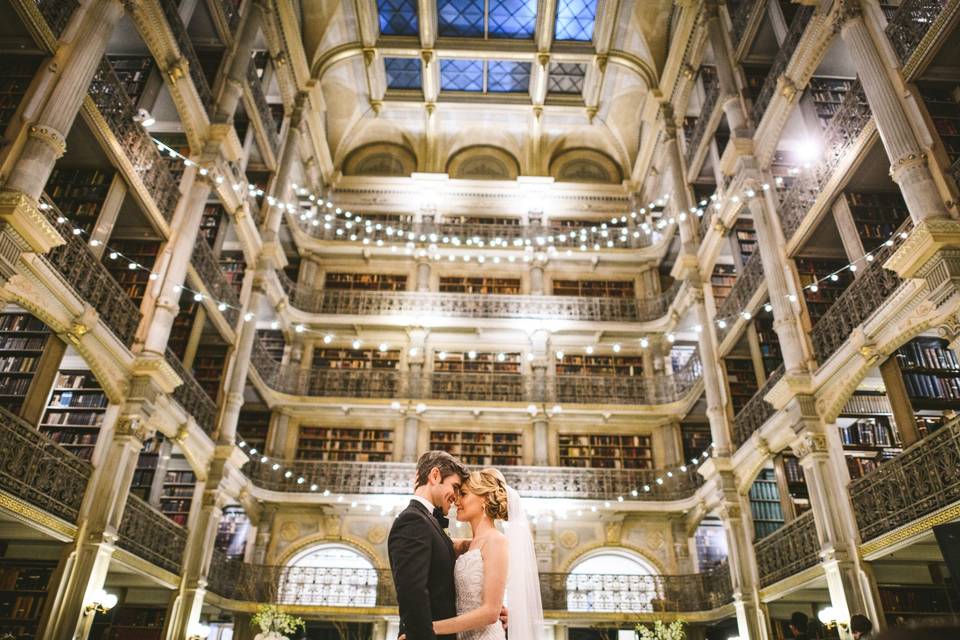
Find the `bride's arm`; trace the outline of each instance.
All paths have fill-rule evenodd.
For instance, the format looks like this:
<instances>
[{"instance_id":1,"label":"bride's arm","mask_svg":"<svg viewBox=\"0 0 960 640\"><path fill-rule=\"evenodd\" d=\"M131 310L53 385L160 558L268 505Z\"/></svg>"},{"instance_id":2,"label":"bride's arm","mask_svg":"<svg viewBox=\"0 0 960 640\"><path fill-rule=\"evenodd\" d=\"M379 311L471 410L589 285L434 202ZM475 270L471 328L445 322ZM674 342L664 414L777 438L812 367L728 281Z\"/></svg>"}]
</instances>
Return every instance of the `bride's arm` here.
<instances>
[{"instance_id":1,"label":"bride's arm","mask_svg":"<svg viewBox=\"0 0 960 640\"><path fill-rule=\"evenodd\" d=\"M507 543L503 536L494 536L480 549L484 567L482 591L483 596L482 603L478 608L453 618L433 622L433 630L436 635L447 635L491 625L497 622L502 608L508 568Z\"/></svg>"}]
</instances>

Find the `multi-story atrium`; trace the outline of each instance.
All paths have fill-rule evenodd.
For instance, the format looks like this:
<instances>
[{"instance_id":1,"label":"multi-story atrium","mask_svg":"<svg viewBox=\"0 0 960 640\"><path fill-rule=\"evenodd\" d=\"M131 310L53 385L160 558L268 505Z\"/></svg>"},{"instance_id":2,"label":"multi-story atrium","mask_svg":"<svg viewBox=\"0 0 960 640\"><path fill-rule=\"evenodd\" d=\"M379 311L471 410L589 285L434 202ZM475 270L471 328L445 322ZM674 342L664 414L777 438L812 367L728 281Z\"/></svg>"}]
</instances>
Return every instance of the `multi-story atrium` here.
<instances>
[{"instance_id":1,"label":"multi-story atrium","mask_svg":"<svg viewBox=\"0 0 960 640\"><path fill-rule=\"evenodd\" d=\"M862 613L880 628L958 620L957 559L940 543L960 516L960 63L959 0L0 0L0 557L0 638L251 640L257 607L272 602L307 621L304 638L394 639L399 620L385 542L393 519L409 501L416 457L429 449L446 449L471 467L499 467L531 510L546 623L543 640L630 639L637 623L683 620L689 640L790 639L789 619L796 610L809 616L813 637L849 637L849 617Z\"/></svg>"}]
</instances>

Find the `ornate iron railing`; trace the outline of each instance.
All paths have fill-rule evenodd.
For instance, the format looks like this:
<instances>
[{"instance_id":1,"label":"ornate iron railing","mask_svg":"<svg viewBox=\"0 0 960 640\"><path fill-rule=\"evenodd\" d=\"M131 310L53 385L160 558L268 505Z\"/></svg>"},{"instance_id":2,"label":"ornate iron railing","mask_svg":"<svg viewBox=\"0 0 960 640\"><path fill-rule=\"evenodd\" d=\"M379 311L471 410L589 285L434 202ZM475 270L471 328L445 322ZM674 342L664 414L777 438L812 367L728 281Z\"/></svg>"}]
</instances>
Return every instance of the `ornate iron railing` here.
<instances>
[{"instance_id":1,"label":"ornate iron railing","mask_svg":"<svg viewBox=\"0 0 960 640\"><path fill-rule=\"evenodd\" d=\"M629 498L635 494L645 500L667 501L688 498L702 483L702 478L692 466L684 470L667 470L639 469L593 469L587 468L506 466L501 468L508 483L524 496L532 498L559 498L605 500L615 500L619 497ZM286 478L283 471L274 470L271 464L262 464L255 461L247 464L247 474L257 485L269 490L289 492L311 492L328 490L333 493L407 495L416 468L412 463L373 462L340 462L296 461L287 466L295 478L305 478L303 483ZM657 476L665 480L662 485L656 482Z\"/></svg>"},{"instance_id":2,"label":"ornate iron railing","mask_svg":"<svg viewBox=\"0 0 960 640\"><path fill-rule=\"evenodd\" d=\"M78 458L27 423L4 408L0 407L0 490L68 522L76 522L92 469L89 463Z\"/></svg>"},{"instance_id":3,"label":"ornate iron railing","mask_svg":"<svg viewBox=\"0 0 960 640\"><path fill-rule=\"evenodd\" d=\"M110 128L161 214L167 221L171 220L179 195L178 184L154 143L141 125L134 121L137 111L106 57L102 61L88 89L89 95Z\"/></svg>"},{"instance_id":4,"label":"ornate iron railing","mask_svg":"<svg viewBox=\"0 0 960 640\"><path fill-rule=\"evenodd\" d=\"M739 48L740 43L744 36L748 25L755 10L758 4L765 4L758 0L740 0L739 5L731 16L732 28L732 40L734 44L734 48Z\"/></svg>"},{"instance_id":5,"label":"ornate iron railing","mask_svg":"<svg viewBox=\"0 0 960 640\"><path fill-rule=\"evenodd\" d=\"M235 327L239 319L239 311L241 304L235 288L229 283L224 275L220 265L206 241L199 237L195 243L193 252L191 256L191 262L212 298L228 305L222 312L228 323Z\"/></svg>"},{"instance_id":6,"label":"ornate iron railing","mask_svg":"<svg viewBox=\"0 0 960 640\"><path fill-rule=\"evenodd\" d=\"M194 48L193 42L179 13L179 3L175 0L160 0L160 5L179 49L188 62L188 71L203 106L209 112L213 99L212 92Z\"/></svg>"},{"instance_id":7,"label":"ornate iron railing","mask_svg":"<svg viewBox=\"0 0 960 640\"><path fill-rule=\"evenodd\" d=\"M943 9L947 6L949 0L903 0L896 12L889 20L886 30L887 35L902 64L906 64Z\"/></svg>"},{"instance_id":8,"label":"ornate iron railing","mask_svg":"<svg viewBox=\"0 0 960 640\"><path fill-rule=\"evenodd\" d=\"M507 373L441 372L431 372L424 379L424 384L420 385L420 398L429 399L504 402L521 402L532 396L529 387L532 383L532 377L519 374Z\"/></svg>"},{"instance_id":9,"label":"ornate iron railing","mask_svg":"<svg viewBox=\"0 0 960 640\"><path fill-rule=\"evenodd\" d=\"M300 310L312 313L336 315L393 315L404 314L475 318L518 318L621 322L642 322L656 319L664 314L675 297L679 284L658 295L642 299L630 298L539 295L489 295L456 293L385 291L304 290L297 287L291 297Z\"/></svg>"},{"instance_id":10,"label":"ornate iron railing","mask_svg":"<svg viewBox=\"0 0 960 640\"><path fill-rule=\"evenodd\" d=\"M166 355L166 360L184 382L174 389L172 396L196 421L205 433L212 435L217 427L218 408L216 402L209 396L204 388L200 385L191 372L186 369L180 360L171 350L167 348Z\"/></svg>"},{"instance_id":11,"label":"ornate iron railing","mask_svg":"<svg viewBox=\"0 0 960 640\"><path fill-rule=\"evenodd\" d=\"M751 116L755 125L759 124L776 89L779 78L786 69L814 11L814 7L808 6L798 7L785 37L753 105Z\"/></svg>"},{"instance_id":12,"label":"ornate iron railing","mask_svg":"<svg viewBox=\"0 0 960 640\"><path fill-rule=\"evenodd\" d=\"M102 263L95 256L81 237L73 234L68 222L50 198L45 193L41 199L41 207L51 224L55 226L65 240L65 244L53 248L44 257L81 299L90 304L115 335L128 347L132 345L141 317L140 311Z\"/></svg>"},{"instance_id":13,"label":"ornate iron railing","mask_svg":"<svg viewBox=\"0 0 960 640\"><path fill-rule=\"evenodd\" d=\"M900 455L850 483L849 489L861 537L865 542L960 501L960 419L955 419L935 432L907 449Z\"/></svg>"},{"instance_id":14,"label":"ornate iron railing","mask_svg":"<svg viewBox=\"0 0 960 640\"><path fill-rule=\"evenodd\" d=\"M176 574L180 572L187 535L186 529L178 525L137 496L129 493L118 534L118 546L155 565Z\"/></svg>"},{"instance_id":15,"label":"ornate iron railing","mask_svg":"<svg viewBox=\"0 0 960 640\"><path fill-rule=\"evenodd\" d=\"M667 404L683 399L701 378L702 366L698 352L692 355L683 368L672 375L662 375L646 378L639 376L585 376L577 375L548 377L546 389L547 395L546 401L582 404L608 403L621 404Z\"/></svg>"},{"instance_id":16,"label":"ornate iron railing","mask_svg":"<svg viewBox=\"0 0 960 640\"><path fill-rule=\"evenodd\" d=\"M44 18L53 34L58 37L61 35L74 11L80 6L77 0L34 0L37 7Z\"/></svg>"},{"instance_id":17,"label":"ornate iron railing","mask_svg":"<svg viewBox=\"0 0 960 640\"><path fill-rule=\"evenodd\" d=\"M702 207L703 215L699 217L698 230L698 236L701 242L706 236L711 223L713 213L716 209L714 207L714 202L712 199L708 199L708 204ZM719 197L719 190L714 193Z\"/></svg>"},{"instance_id":18,"label":"ornate iron railing","mask_svg":"<svg viewBox=\"0 0 960 640\"><path fill-rule=\"evenodd\" d=\"M739 447L750 438L753 433L759 430L776 411L764 398L769 391L777 384L783 375L785 368L783 363L771 373L764 384L734 417L733 434L734 444Z\"/></svg>"},{"instance_id":19,"label":"ornate iron railing","mask_svg":"<svg viewBox=\"0 0 960 640\"><path fill-rule=\"evenodd\" d=\"M820 546L812 511L807 511L773 533L755 542L754 546L758 567L760 583L763 588L817 564L819 559Z\"/></svg>"},{"instance_id":20,"label":"ornate iron railing","mask_svg":"<svg viewBox=\"0 0 960 640\"><path fill-rule=\"evenodd\" d=\"M247 80L255 106L259 116L264 132L273 151L277 151L280 143L276 123L269 105L265 96L263 86L255 64L251 58L247 72Z\"/></svg>"},{"instance_id":21,"label":"ornate iron railing","mask_svg":"<svg viewBox=\"0 0 960 640\"><path fill-rule=\"evenodd\" d=\"M239 2L235 0L220 0L219 4L221 7L228 26L232 33L236 31L240 21Z\"/></svg>"},{"instance_id":22,"label":"ornate iron railing","mask_svg":"<svg viewBox=\"0 0 960 640\"><path fill-rule=\"evenodd\" d=\"M949 170L949 174L953 177L954 181L957 186L960 186L960 157L954 161Z\"/></svg>"},{"instance_id":23,"label":"ornate iron railing","mask_svg":"<svg viewBox=\"0 0 960 640\"><path fill-rule=\"evenodd\" d=\"M720 87L715 71L711 67L703 66L700 71L704 87L704 99L694 127L690 137L686 142L686 162L689 167L692 163L706 132L707 126L711 119L719 99Z\"/></svg>"},{"instance_id":24,"label":"ornate iron railing","mask_svg":"<svg viewBox=\"0 0 960 640\"><path fill-rule=\"evenodd\" d=\"M874 255L874 259L863 272L862 276L854 281L836 300L814 326L811 333L811 340L819 365L825 363L847 340L855 328L863 324L900 286L903 282L895 272L886 269L882 266L894 252L894 246L883 245ZM898 231L904 231L913 223L907 219Z\"/></svg>"},{"instance_id":25,"label":"ornate iron railing","mask_svg":"<svg viewBox=\"0 0 960 640\"><path fill-rule=\"evenodd\" d=\"M842 103L831 120L824 134L824 144L825 154L822 160L810 170L802 171L796 178L784 197L780 207L782 224L785 236L789 241L801 225L809 210L825 187L833 172L855 143L869 122L872 115L860 82L857 79L846 93Z\"/></svg>"},{"instance_id":26,"label":"ornate iron railing","mask_svg":"<svg viewBox=\"0 0 960 640\"><path fill-rule=\"evenodd\" d=\"M733 326L735 319L744 311L749 311L748 304L764 280L764 274L760 251L756 249L743 266L728 296L724 301L717 312L717 318L725 320L726 327L717 329L718 340L722 341Z\"/></svg>"}]
</instances>

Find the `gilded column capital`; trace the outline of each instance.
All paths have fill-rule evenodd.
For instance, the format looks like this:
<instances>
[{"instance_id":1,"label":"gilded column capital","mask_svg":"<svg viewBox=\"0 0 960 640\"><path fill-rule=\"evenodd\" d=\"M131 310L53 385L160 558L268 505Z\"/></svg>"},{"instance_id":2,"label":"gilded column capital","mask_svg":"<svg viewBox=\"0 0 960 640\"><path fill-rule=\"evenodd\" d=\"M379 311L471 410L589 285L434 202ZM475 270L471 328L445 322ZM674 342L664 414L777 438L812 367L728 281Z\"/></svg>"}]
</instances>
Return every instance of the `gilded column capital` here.
<instances>
[{"instance_id":1,"label":"gilded column capital","mask_svg":"<svg viewBox=\"0 0 960 640\"><path fill-rule=\"evenodd\" d=\"M29 137L37 140L53 150L57 158L62 157L66 151L66 141L64 135L55 128L48 125L33 125L28 129Z\"/></svg>"}]
</instances>

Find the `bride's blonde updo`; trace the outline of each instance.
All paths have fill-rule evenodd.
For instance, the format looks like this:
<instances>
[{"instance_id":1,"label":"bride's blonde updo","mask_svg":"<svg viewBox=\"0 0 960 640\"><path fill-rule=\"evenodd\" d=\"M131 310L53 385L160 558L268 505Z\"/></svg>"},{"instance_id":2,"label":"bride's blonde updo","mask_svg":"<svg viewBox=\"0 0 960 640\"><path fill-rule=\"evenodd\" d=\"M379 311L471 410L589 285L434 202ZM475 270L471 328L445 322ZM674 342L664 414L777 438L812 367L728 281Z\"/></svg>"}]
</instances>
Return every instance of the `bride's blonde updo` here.
<instances>
[{"instance_id":1,"label":"bride's blonde updo","mask_svg":"<svg viewBox=\"0 0 960 640\"><path fill-rule=\"evenodd\" d=\"M463 490L484 498L485 505L484 510L487 515L493 519L508 520L508 501L505 478L500 471L494 468L486 468L479 471L472 471L463 486Z\"/></svg>"}]
</instances>

